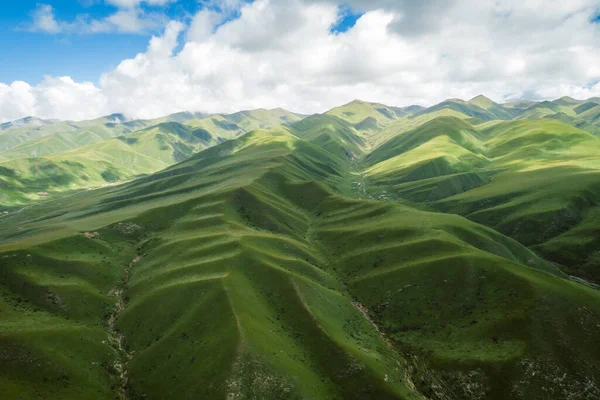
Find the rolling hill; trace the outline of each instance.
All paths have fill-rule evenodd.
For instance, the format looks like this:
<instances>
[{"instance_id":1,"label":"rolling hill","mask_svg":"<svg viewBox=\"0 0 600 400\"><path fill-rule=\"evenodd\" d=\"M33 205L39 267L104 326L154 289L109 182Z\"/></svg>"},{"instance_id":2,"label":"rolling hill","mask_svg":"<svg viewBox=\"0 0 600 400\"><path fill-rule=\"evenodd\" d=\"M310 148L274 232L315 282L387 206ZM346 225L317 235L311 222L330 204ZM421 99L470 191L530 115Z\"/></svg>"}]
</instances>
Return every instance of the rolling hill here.
<instances>
[{"instance_id":1,"label":"rolling hill","mask_svg":"<svg viewBox=\"0 0 600 400\"><path fill-rule=\"evenodd\" d=\"M269 127L300 120L301 116L280 109L246 111L230 115L217 115L197 120L199 113L181 113L154 120L94 125L86 121L77 124L93 127L52 134L24 142L5 152L0 153L0 182L5 188L0 194L0 207L23 205L56 193L98 187L154 172L186 159L196 152L228 139L232 139L255 127ZM125 120L124 116L110 116L100 120Z\"/></svg>"},{"instance_id":2,"label":"rolling hill","mask_svg":"<svg viewBox=\"0 0 600 400\"><path fill-rule=\"evenodd\" d=\"M20 193L12 185L53 180L54 195L26 206L6 207L0 217L0 391L10 398L89 399L322 399L595 399L600 397L600 345L597 326L600 315L600 257L599 249L600 137L558 118L531 112L532 104L504 106L481 96L467 102L452 100L430 109L391 107L356 101L326 113L302 118L280 110L160 122L129 133L41 158L18 158L2 163L0 195ZM72 184L85 175L88 181L113 185L77 192ZM554 115L587 103L562 100L539 108L559 107ZM65 182L55 180L62 174L42 164L42 160L64 169ZM102 176L110 164L112 177Z\"/></svg>"}]
</instances>

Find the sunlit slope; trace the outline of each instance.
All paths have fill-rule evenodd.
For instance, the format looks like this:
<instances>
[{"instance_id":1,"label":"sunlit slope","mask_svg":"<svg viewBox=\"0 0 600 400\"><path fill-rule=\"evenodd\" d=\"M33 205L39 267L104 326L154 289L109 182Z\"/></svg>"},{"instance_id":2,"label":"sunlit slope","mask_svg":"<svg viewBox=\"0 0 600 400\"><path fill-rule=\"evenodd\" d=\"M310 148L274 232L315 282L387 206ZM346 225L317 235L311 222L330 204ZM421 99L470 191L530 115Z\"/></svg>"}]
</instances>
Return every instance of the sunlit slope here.
<instances>
[{"instance_id":1,"label":"sunlit slope","mask_svg":"<svg viewBox=\"0 0 600 400\"><path fill-rule=\"evenodd\" d=\"M367 135L376 133L395 120L411 113L408 107L404 109L403 108L386 106L378 103L371 103L358 100L355 100L350 103L330 110L325 114L337 117L353 125L356 130Z\"/></svg>"},{"instance_id":2,"label":"sunlit slope","mask_svg":"<svg viewBox=\"0 0 600 400\"><path fill-rule=\"evenodd\" d=\"M578 117L586 120L598 126L600 125L600 104L593 106L589 103L587 103L590 107L578 114ZM583 106L586 104L582 105Z\"/></svg>"},{"instance_id":3,"label":"sunlit slope","mask_svg":"<svg viewBox=\"0 0 600 400\"><path fill-rule=\"evenodd\" d=\"M447 141L465 149L475 154L483 152L484 148L480 141L480 135L471 125L460 119L453 117L439 117L429 122L425 123L416 129L401 134L375 150L365 157L365 162L371 165L373 165L410 151L432 140L442 137L447 138Z\"/></svg>"},{"instance_id":4,"label":"sunlit slope","mask_svg":"<svg viewBox=\"0 0 600 400\"><path fill-rule=\"evenodd\" d=\"M486 156L486 149L481 139L481 134L465 121L454 117L440 117L423 124L417 128L400 134L375 150L363 159L364 172L368 179L369 185L386 190L399 196L418 201L451 195L466 189L486 182L488 173L483 170L492 163ZM448 177L450 183L444 183L439 177ZM409 183L417 182L416 186ZM434 179L432 184L428 179Z\"/></svg>"},{"instance_id":5,"label":"sunlit slope","mask_svg":"<svg viewBox=\"0 0 600 400\"><path fill-rule=\"evenodd\" d=\"M172 122L184 123L191 120L206 118L208 115L201 113L183 112L149 120L128 120L123 114L114 114L93 120L75 121L40 120L35 118L26 118L27 121L31 120L35 121L27 124L22 123L12 124L5 130L0 132L0 161L21 158L27 158L51 155L68 151L83 146L100 142L112 138L128 134L145 128L163 123Z\"/></svg>"},{"instance_id":6,"label":"sunlit slope","mask_svg":"<svg viewBox=\"0 0 600 400\"><path fill-rule=\"evenodd\" d=\"M75 131L61 132L31 140L20 144L7 151L0 154L2 161L21 158L33 158L65 152L75 148L104 141L115 137L120 136L124 133L122 129L83 129Z\"/></svg>"},{"instance_id":7,"label":"sunlit slope","mask_svg":"<svg viewBox=\"0 0 600 400\"><path fill-rule=\"evenodd\" d=\"M376 148L385 144L391 139L408 131L415 129L428 122L440 117L453 117L469 121L473 121L473 118L458 111L448 108L441 108L437 110L427 113L408 115L398 119L387 126L375 135L369 138L373 148Z\"/></svg>"},{"instance_id":8,"label":"sunlit slope","mask_svg":"<svg viewBox=\"0 0 600 400\"><path fill-rule=\"evenodd\" d=\"M64 134L80 132L87 132L90 136L98 135L102 137L112 137L135 130L135 127L144 127L150 124L146 121L138 121L126 122L126 117L121 114L114 114L91 120L79 121L66 121L50 120L43 123L25 124L26 125L18 124L4 130L0 130L0 152L4 152L24 143L49 136L59 134L57 141L60 142L65 140ZM43 147L36 149L35 145L30 150L33 152L43 150ZM85 140L86 134L80 136L78 140ZM51 154L44 152L37 155ZM40 119L32 118L34 121Z\"/></svg>"},{"instance_id":9,"label":"sunlit slope","mask_svg":"<svg viewBox=\"0 0 600 400\"><path fill-rule=\"evenodd\" d=\"M211 133L220 137L230 139L244 132L256 129L270 128L282 124L288 124L299 121L303 116L280 109L269 110L260 109L240 112L228 115L217 115L210 117L203 113L183 112L149 120L129 120L121 114L115 114L89 121L65 121L43 120L32 118L6 125L6 129L0 130L0 161L21 158L27 158L50 155L65 152L83 146L100 142L112 138L129 134L150 127L168 123L191 124L197 127L208 128Z\"/></svg>"},{"instance_id":10,"label":"sunlit slope","mask_svg":"<svg viewBox=\"0 0 600 400\"><path fill-rule=\"evenodd\" d=\"M247 132L258 129L267 129L275 127L279 125L288 125L303 119L302 115L296 114L280 108L269 110L263 109L249 110L231 114L219 114L206 118L187 121L186 124L194 128L202 128L224 139L233 139Z\"/></svg>"},{"instance_id":11,"label":"sunlit slope","mask_svg":"<svg viewBox=\"0 0 600 400\"><path fill-rule=\"evenodd\" d=\"M227 115L226 118L235 123L247 132L258 129L268 129L280 125L288 125L301 120L304 116L279 108L270 110L262 109L249 110Z\"/></svg>"},{"instance_id":12,"label":"sunlit slope","mask_svg":"<svg viewBox=\"0 0 600 400\"><path fill-rule=\"evenodd\" d=\"M421 111L415 114L415 117L440 111L445 109L455 111L470 117L476 118L482 120L506 120L513 119L516 115L514 111L508 108L506 108L492 101L484 96L478 96L468 101L466 101L459 99L450 99Z\"/></svg>"},{"instance_id":13,"label":"sunlit slope","mask_svg":"<svg viewBox=\"0 0 600 400\"><path fill-rule=\"evenodd\" d=\"M428 203L442 211L457 213L494 228L528 246L533 246L551 259L564 265L566 271L596 281L600 279L600 267L596 254L590 250L596 242L590 229L598 204L600 189L600 142L596 136L551 118L505 122L496 121L473 127L462 119L438 118L413 130L401 133L365 157L362 162L368 190L374 196L384 193L396 199ZM574 251L586 256L572 257ZM564 239L551 240L563 235ZM586 231L591 235L580 235Z\"/></svg>"},{"instance_id":14,"label":"sunlit slope","mask_svg":"<svg viewBox=\"0 0 600 400\"><path fill-rule=\"evenodd\" d=\"M3 184L3 189L0 195L0 203L5 206L25 203L41 195L46 196L50 192L63 192L77 189L100 186L108 184L157 171L184 159L196 152L217 142L206 131L191 128L175 123L166 123L148 130L82 147L59 154L43 157L17 159L0 163L0 180Z\"/></svg>"},{"instance_id":15,"label":"sunlit slope","mask_svg":"<svg viewBox=\"0 0 600 400\"><path fill-rule=\"evenodd\" d=\"M31 399L45 390L49 398L111 398L122 390L131 398L293 398L468 398L541 398L542 387L552 388L559 396L588 382L598 382L596 368L600 352L593 334L600 309L598 293L562 278L559 270L509 238L461 217L420 211L396 204L352 199L338 194L353 177L343 158L298 137L291 129L283 127L268 131L257 131L198 153L183 163L124 185L84 193L1 217L0 246L4 287L2 307L13 316L0 335L10 345L11 368L0 367L2 392ZM75 340L96 345L54 351L57 345ZM123 310L111 310L111 294L123 300ZM127 373L122 378L112 362L120 359ZM123 334L123 351L113 344L118 332ZM47 362L48 368L29 371L35 363ZM47 332L52 331L55 345L49 346ZM114 330L109 329L111 317L117 316Z\"/></svg>"},{"instance_id":16,"label":"sunlit slope","mask_svg":"<svg viewBox=\"0 0 600 400\"><path fill-rule=\"evenodd\" d=\"M4 189L1 194L0 203L6 206L26 202L30 199L35 198L38 192L61 192L78 189L105 185L132 178L139 175L151 173L183 160L203 149L218 143L222 140L201 128L194 128L174 122L162 124L121 137L77 148L66 152L44 157L18 159L0 163L0 181L4 182Z\"/></svg>"},{"instance_id":17,"label":"sunlit slope","mask_svg":"<svg viewBox=\"0 0 600 400\"><path fill-rule=\"evenodd\" d=\"M100 144L100 148L90 149L83 148L72 154L66 153L59 155L45 157L18 159L0 164L0 180L2 187L0 194L0 203L3 209L30 203L34 200L39 200L50 196L75 190L106 185L165 168L169 165L158 160L132 151L130 146L120 141L108 143L104 142ZM108 153L103 152L108 149Z\"/></svg>"},{"instance_id":18,"label":"sunlit slope","mask_svg":"<svg viewBox=\"0 0 600 400\"><path fill-rule=\"evenodd\" d=\"M79 128L70 122L57 121L52 123L40 125L28 126L15 126L5 130L0 131L0 152L9 150L17 146L22 143L57 133L66 132L74 132Z\"/></svg>"},{"instance_id":19,"label":"sunlit slope","mask_svg":"<svg viewBox=\"0 0 600 400\"><path fill-rule=\"evenodd\" d=\"M46 192L53 193L100 186L130 179L139 175L152 173L184 160L201 150L246 133L244 129L229 120L234 120L248 128L257 125L269 127L278 125L283 122L300 120L301 116L280 109L247 111L229 116L216 116L200 120L186 120L198 114L182 113L166 117L165 120L174 119L189 121L185 124L174 122L162 122L132 133L122 130L134 123L112 124L111 129L98 127L71 132L54 134L24 143L1 155L0 162L0 182L4 183L0 195L0 205L7 207L26 203L47 196ZM38 153L50 155L32 157Z\"/></svg>"},{"instance_id":20,"label":"sunlit slope","mask_svg":"<svg viewBox=\"0 0 600 400\"><path fill-rule=\"evenodd\" d=\"M491 138L486 141L488 157L493 160L493 166L504 171L488 185L445 199L441 204L463 214L467 213L474 219L495 227L526 244L538 244L563 232L579 222L586 210L595 206L597 200L600 166L597 155L600 148L600 139L590 134L559 122L543 119L497 125L481 133Z\"/></svg>"},{"instance_id":21,"label":"sunlit slope","mask_svg":"<svg viewBox=\"0 0 600 400\"><path fill-rule=\"evenodd\" d=\"M494 160L494 166L504 171L489 184L443 200L439 209L461 213L474 220L495 228L527 245L539 245L575 229L577 232L579 224L589 225L588 219L598 204L600 189L600 164L598 157L600 149L600 140L588 133L567 126L556 121L550 124L543 120L533 120L497 126L484 133L492 138L486 142L489 148L488 156ZM539 249L543 254L564 265L568 271L579 270L585 265L585 276L598 282L600 265L593 253L589 253L589 243L595 236L572 236L568 246L570 255L575 249L587 255L571 258L564 256L561 241L554 241L555 247L549 244Z\"/></svg>"}]
</instances>

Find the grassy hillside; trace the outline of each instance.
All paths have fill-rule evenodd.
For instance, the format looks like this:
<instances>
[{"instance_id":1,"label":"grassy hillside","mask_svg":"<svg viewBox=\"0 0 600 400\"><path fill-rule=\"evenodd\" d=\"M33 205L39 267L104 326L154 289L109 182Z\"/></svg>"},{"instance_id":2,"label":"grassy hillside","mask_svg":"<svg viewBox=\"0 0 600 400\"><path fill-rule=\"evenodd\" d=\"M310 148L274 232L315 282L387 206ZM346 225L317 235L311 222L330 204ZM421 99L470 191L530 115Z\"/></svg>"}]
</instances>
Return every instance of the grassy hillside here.
<instances>
[{"instance_id":1,"label":"grassy hillside","mask_svg":"<svg viewBox=\"0 0 600 400\"><path fill-rule=\"evenodd\" d=\"M335 146L327 148L319 140L326 132L346 141L353 128L337 118L325 117L321 132L316 121L302 121L298 126L256 131L201 152L172 167L124 185L85 192L1 216L0 253L2 260L3 361L0 371L0 389L11 397L36 398L42 392L49 398L273 398L415 399L478 398L543 398L548 387L561 398L575 392L593 398L600 395L595 385L600 352L594 332L600 310L600 293L566 279L561 271L512 239L462 217L424 211L391 202L360 200L362 189L349 185L357 176ZM440 137L479 152L472 142L484 135L469 128L462 120L432 121L460 129L432 136L430 142ZM400 145L420 145L418 135L409 135Z\"/></svg>"},{"instance_id":2,"label":"grassy hillside","mask_svg":"<svg viewBox=\"0 0 600 400\"><path fill-rule=\"evenodd\" d=\"M365 157L362 162L370 195L388 197L426 203L442 211L457 213L489 226L535 249L563 266L563 270L600 283L600 265L595 254L589 254L591 235L583 237L577 242L575 233L592 224L594 213L600 199L600 164L597 156L600 146L598 137L551 118L504 122L471 126L467 121L445 117L436 119L397 136ZM577 257L569 256L576 250L588 255ZM566 249L566 242L558 239L562 234L570 238Z\"/></svg>"},{"instance_id":3,"label":"grassy hillside","mask_svg":"<svg viewBox=\"0 0 600 400\"><path fill-rule=\"evenodd\" d=\"M489 99L483 96L477 96L469 101L465 101L458 99L453 99L445 101L439 104L416 113L415 116L419 116L436 112L446 109L461 113L469 117L471 117L486 121L489 120L501 120L512 119L516 115L511 109L505 108L495 103Z\"/></svg>"},{"instance_id":4,"label":"grassy hillside","mask_svg":"<svg viewBox=\"0 0 600 400\"><path fill-rule=\"evenodd\" d=\"M256 127L269 127L300 120L300 116L280 109L247 111L227 116L214 116L202 119L192 119L204 115L195 113L181 113L154 120L117 123L92 123L88 121L80 122L78 126L90 126L72 131L52 134L24 142L8 151L0 153L0 185L4 186L0 194L0 207L19 206L35 200L45 199L55 193L102 186L155 172L188 158L199 151L228 139L233 139ZM124 121L125 117L114 115L100 120ZM185 121L184 125L173 120ZM155 121L157 125L147 126Z\"/></svg>"},{"instance_id":5,"label":"grassy hillside","mask_svg":"<svg viewBox=\"0 0 600 400\"><path fill-rule=\"evenodd\" d=\"M45 157L15 159L0 164L0 196L13 196L22 189L50 192L39 203L3 209L0 215L0 390L7 398L90 399L322 399L595 399L600 397L600 349L597 326L600 315L600 292L589 282L600 282L599 137L556 118L517 119L532 104L501 106L482 96L424 113L358 102L300 120L280 110L219 115L182 122L164 121L131 133ZM550 107L575 109L585 103L561 99ZM503 110L515 115L516 120L496 119ZM359 123L370 117L377 122L367 129ZM77 190L88 186L106 186L95 190Z\"/></svg>"},{"instance_id":6,"label":"grassy hillside","mask_svg":"<svg viewBox=\"0 0 600 400\"><path fill-rule=\"evenodd\" d=\"M325 114L337 117L348 122L353 125L356 130L368 134L372 134L379 131L396 119L405 116L410 112L397 107L391 107L376 103L370 103L356 100L343 106L335 108Z\"/></svg>"}]
</instances>

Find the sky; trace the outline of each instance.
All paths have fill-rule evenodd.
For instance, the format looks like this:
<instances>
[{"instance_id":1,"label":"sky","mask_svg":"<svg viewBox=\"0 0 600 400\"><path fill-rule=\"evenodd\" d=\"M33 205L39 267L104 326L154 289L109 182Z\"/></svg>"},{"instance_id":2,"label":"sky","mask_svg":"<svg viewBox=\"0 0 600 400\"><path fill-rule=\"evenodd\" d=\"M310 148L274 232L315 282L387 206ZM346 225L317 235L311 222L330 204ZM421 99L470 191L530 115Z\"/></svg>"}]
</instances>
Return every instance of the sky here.
<instances>
[{"instance_id":1,"label":"sky","mask_svg":"<svg viewBox=\"0 0 600 400\"><path fill-rule=\"evenodd\" d=\"M93 118L120 112L131 118L153 118L180 111L232 112L244 109L280 107L303 113L321 112L356 99L400 106L415 104L431 105L449 98L469 99L481 93L498 102L550 99L567 96L583 99L600 95L600 0L364 0L17 0L1 2L0 10L0 123L28 116L76 120Z\"/></svg>"}]
</instances>

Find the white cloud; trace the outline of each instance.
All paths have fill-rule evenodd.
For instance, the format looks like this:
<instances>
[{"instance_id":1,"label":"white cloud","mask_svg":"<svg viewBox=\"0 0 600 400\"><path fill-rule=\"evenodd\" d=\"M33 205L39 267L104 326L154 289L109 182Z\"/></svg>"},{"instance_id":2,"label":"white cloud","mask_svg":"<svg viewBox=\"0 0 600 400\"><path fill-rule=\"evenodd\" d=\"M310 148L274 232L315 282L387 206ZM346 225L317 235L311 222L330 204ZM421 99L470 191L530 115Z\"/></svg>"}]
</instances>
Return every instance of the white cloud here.
<instances>
[{"instance_id":1,"label":"white cloud","mask_svg":"<svg viewBox=\"0 0 600 400\"><path fill-rule=\"evenodd\" d=\"M558 3L548 0L472 0L458 1L430 0L422 2L381 0L352 0L348 2L357 10L365 13L353 28L344 33L330 34L330 27L338 21L339 3L333 0L257 0L250 4L235 0L214 1L193 18L185 36L181 35L183 24L171 22L163 35L152 39L147 51L121 63L116 69L103 75L97 84L58 81L48 77L42 85L25 89L22 83L0 86L0 119L5 120L31 114L43 117L93 117L114 112L122 112L133 117L153 117L183 110L217 112L259 107L282 107L301 112L318 112L357 98L395 105L430 104L452 97L470 98L482 92L497 101L517 99L523 97L555 98L565 95L582 98L600 95L600 25L589 23L598 3L594 0L576 0ZM186 40L183 48L176 52L182 36ZM61 89L49 96L53 84ZM239 7L239 18L229 20Z\"/></svg>"},{"instance_id":2,"label":"white cloud","mask_svg":"<svg viewBox=\"0 0 600 400\"><path fill-rule=\"evenodd\" d=\"M119 32L122 33L145 33L163 27L166 21L165 17L159 14L148 13L136 8L119 10L113 14L101 20L83 21L83 23L75 27L75 31L82 33Z\"/></svg>"},{"instance_id":3,"label":"white cloud","mask_svg":"<svg viewBox=\"0 0 600 400\"><path fill-rule=\"evenodd\" d=\"M175 2L178 0L105 0L107 4L111 4L120 8L133 8L138 6L142 3L152 6L160 6Z\"/></svg>"},{"instance_id":4,"label":"white cloud","mask_svg":"<svg viewBox=\"0 0 600 400\"><path fill-rule=\"evenodd\" d=\"M72 21L57 20L54 13L54 8L47 4L38 4L35 10L31 13L32 17L31 23L24 28L29 31L56 34L82 34L105 33L111 32L144 34L164 27L167 21L166 17L162 13L145 11L138 6L142 3L150 5L163 5L176 0L149 0L145 1L133 0L111 0L111 4L120 7L115 12L101 19L94 19L85 14L80 14Z\"/></svg>"},{"instance_id":5,"label":"white cloud","mask_svg":"<svg viewBox=\"0 0 600 400\"><path fill-rule=\"evenodd\" d=\"M32 12L33 23L33 27L37 30L44 32L51 33L57 33L61 31L61 28L56 20L55 21L54 12L52 6L45 4L38 4L37 8Z\"/></svg>"},{"instance_id":6,"label":"white cloud","mask_svg":"<svg viewBox=\"0 0 600 400\"><path fill-rule=\"evenodd\" d=\"M55 118L76 120L88 118L107 108L107 100L103 95L100 89L90 82L77 83L68 77L55 78L51 77L46 77L40 85L32 86L24 82L18 81L8 85L0 84L0 110L3 121L14 119L30 115L46 115Z\"/></svg>"}]
</instances>

